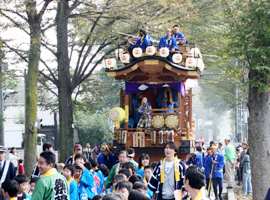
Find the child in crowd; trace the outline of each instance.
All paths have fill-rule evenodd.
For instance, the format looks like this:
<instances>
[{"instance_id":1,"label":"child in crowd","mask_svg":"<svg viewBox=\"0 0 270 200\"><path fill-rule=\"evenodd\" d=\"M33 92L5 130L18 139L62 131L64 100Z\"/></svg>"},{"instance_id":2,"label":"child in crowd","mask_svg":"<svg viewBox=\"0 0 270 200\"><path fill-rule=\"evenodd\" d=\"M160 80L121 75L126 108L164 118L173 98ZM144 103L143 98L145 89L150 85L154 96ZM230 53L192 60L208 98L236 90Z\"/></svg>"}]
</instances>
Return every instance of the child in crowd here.
<instances>
[{"instance_id":1,"label":"child in crowd","mask_svg":"<svg viewBox=\"0 0 270 200\"><path fill-rule=\"evenodd\" d=\"M76 154L75 159L75 166L77 173L77 175L81 175L79 181L79 198L80 200L84 200L91 199L96 195L94 191L94 181L92 173L90 172L91 168L92 168L91 163L88 162L86 163L87 169L84 165L86 160L84 155L79 153L80 154ZM75 173L76 175L76 172Z\"/></svg>"},{"instance_id":2,"label":"child in crowd","mask_svg":"<svg viewBox=\"0 0 270 200\"><path fill-rule=\"evenodd\" d=\"M146 184L142 182L138 181L134 183L133 186L133 190L137 190L138 191L144 195L146 195L148 190L147 184Z\"/></svg>"},{"instance_id":3,"label":"child in crowd","mask_svg":"<svg viewBox=\"0 0 270 200\"><path fill-rule=\"evenodd\" d=\"M133 184L138 181L143 182L143 178L138 174L136 174L132 175L129 179L129 183L130 182Z\"/></svg>"},{"instance_id":4,"label":"child in crowd","mask_svg":"<svg viewBox=\"0 0 270 200\"><path fill-rule=\"evenodd\" d=\"M78 184L73 178L75 171L75 166L70 164L67 164L63 169L62 175L63 173L63 175L67 180L69 184L70 188L70 200L79 200L79 189Z\"/></svg>"},{"instance_id":5,"label":"child in crowd","mask_svg":"<svg viewBox=\"0 0 270 200\"><path fill-rule=\"evenodd\" d=\"M97 195L95 196L94 196L92 200L102 200L103 195L102 197L102 195Z\"/></svg>"},{"instance_id":6,"label":"child in crowd","mask_svg":"<svg viewBox=\"0 0 270 200\"><path fill-rule=\"evenodd\" d=\"M126 180L128 180L130 178L131 174L129 169L123 169L119 170L118 174L123 174L124 175Z\"/></svg>"},{"instance_id":7,"label":"child in crowd","mask_svg":"<svg viewBox=\"0 0 270 200\"><path fill-rule=\"evenodd\" d=\"M33 194L36 183L40 178L38 177L33 177L32 179L31 177L30 184L30 189L28 193L28 194L32 196L32 194Z\"/></svg>"},{"instance_id":8,"label":"child in crowd","mask_svg":"<svg viewBox=\"0 0 270 200\"><path fill-rule=\"evenodd\" d=\"M148 165L150 165L150 158L148 154L143 153L143 155L142 153L139 159L139 168L136 172L136 174L138 174L142 176L143 179L144 177L144 167Z\"/></svg>"},{"instance_id":9,"label":"child in crowd","mask_svg":"<svg viewBox=\"0 0 270 200\"><path fill-rule=\"evenodd\" d=\"M31 196L30 195L26 193L26 191L28 187L28 180L26 176L24 175L18 175L14 177L14 180L18 182L19 184L19 188L17 196L17 200L31 200Z\"/></svg>"},{"instance_id":10,"label":"child in crowd","mask_svg":"<svg viewBox=\"0 0 270 200\"><path fill-rule=\"evenodd\" d=\"M126 162L122 165L122 169L128 169L130 171L131 175L135 174L136 169L135 168L134 164L131 162Z\"/></svg>"},{"instance_id":11,"label":"child in crowd","mask_svg":"<svg viewBox=\"0 0 270 200\"><path fill-rule=\"evenodd\" d=\"M145 175L144 179L144 183L148 184L148 182L150 179L153 173L153 169L152 165L147 165L149 166L145 166L144 169L144 175ZM153 195L153 190L152 192L149 188L146 195L149 199L151 199Z\"/></svg>"},{"instance_id":12,"label":"child in crowd","mask_svg":"<svg viewBox=\"0 0 270 200\"><path fill-rule=\"evenodd\" d=\"M19 162L18 169L18 174L24 174L25 173L23 164L23 160L21 159L19 159L18 164Z\"/></svg>"},{"instance_id":13,"label":"child in crowd","mask_svg":"<svg viewBox=\"0 0 270 200\"><path fill-rule=\"evenodd\" d=\"M128 200L148 200L148 198L139 191L136 190L132 190L129 195Z\"/></svg>"},{"instance_id":14,"label":"child in crowd","mask_svg":"<svg viewBox=\"0 0 270 200\"><path fill-rule=\"evenodd\" d=\"M118 174L113 177L111 191L114 192L115 192L115 187L117 183L121 181L126 180L124 175L122 174Z\"/></svg>"},{"instance_id":15,"label":"child in crowd","mask_svg":"<svg viewBox=\"0 0 270 200\"><path fill-rule=\"evenodd\" d=\"M4 198L6 198L8 200L15 200L17 199L17 195L19 190L19 183L16 181L12 179L10 179L3 182L2 187Z\"/></svg>"},{"instance_id":16,"label":"child in crowd","mask_svg":"<svg viewBox=\"0 0 270 200\"><path fill-rule=\"evenodd\" d=\"M107 166L103 164L102 164L98 166L99 170L100 171L101 171L103 175L104 179L104 184L105 182L109 174L109 170ZM102 188L103 192L104 190L103 194L107 194L109 191L109 189L105 189L104 185L103 183Z\"/></svg>"},{"instance_id":17,"label":"child in crowd","mask_svg":"<svg viewBox=\"0 0 270 200\"><path fill-rule=\"evenodd\" d=\"M128 200L129 193L131 192L132 188L132 184L128 181L121 181L117 183L115 187L116 191L117 192L121 193L123 195L124 199L124 200Z\"/></svg>"},{"instance_id":18,"label":"child in crowd","mask_svg":"<svg viewBox=\"0 0 270 200\"><path fill-rule=\"evenodd\" d=\"M96 194L98 195L102 194L103 184L104 186L105 181L104 176L101 170L99 170L97 165L98 165L97 163L94 159L90 158L89 161L91 163L92 167L91 171L93 175L95 184L95 188L94 189Z\"/></svg>"},{"instance_id":19,"label":"child in crowd","mask_svg":"<svg viewBox=\"0 0 270 200\"><path fill-rule=\"evenodd\" d=\"M75 167L74 180L79 184L81 178L82 172L81 168L79 167ZM74 159L75 161L75 163L78 163L79 162L84 164L86 161L86 159L84 155L79 153L79 154L76 155Z\"/></svg>"}]
</instances>

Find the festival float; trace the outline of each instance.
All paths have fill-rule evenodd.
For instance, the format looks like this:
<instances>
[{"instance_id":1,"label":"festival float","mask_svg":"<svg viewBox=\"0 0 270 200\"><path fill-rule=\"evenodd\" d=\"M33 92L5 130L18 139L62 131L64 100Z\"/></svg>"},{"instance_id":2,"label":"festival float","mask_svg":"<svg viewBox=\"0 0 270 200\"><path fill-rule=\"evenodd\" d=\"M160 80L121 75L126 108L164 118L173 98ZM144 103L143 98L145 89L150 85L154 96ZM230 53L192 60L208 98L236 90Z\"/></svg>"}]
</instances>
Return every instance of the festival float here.
<instances>
[{"instance_id":1,"label":"festival float","mask_svg":"<svg viewBox=\"0 0 270 200\"><path fill-rule=\"evenodd\" d=\"M166 59L169 53L169 48L163 47L158 51L155 45L147 47L144 54L140 48L134 48L132 52L135 59L131 60L131 56L127 50L128 47L116 49L115 58L104 59L103 64L106 69L107 76L113 77L117 80L121 80L125 81L125 88L122 88L119 92L120 103L119 107L112 108L109 115L114 124L114 138L113 143L115 152L131 147L135 149L136 153L136 160L143 153L147 153L151 157L151 161L159 161L164 155L163 145L170 140L175 141L179 146L179 157L185 160L186 156L195 151L195 119L192 115L192 89L186 89L185 84L188 79L198 79L205 68L200 50L194 45L185 44L178 46L178 50L172 57L173 63ZM148 128L139 128L132 126L138 113L137 107L141 104L140 99L142 96L146 96L151 106L151 126ZM159 97L168 86L174 95L174 99L177 99L172 108L162 107L156 102ZM138 103L134 105L136 98ZM122 65L120 68L117 63Z\"/></svg>"}]
</instances>

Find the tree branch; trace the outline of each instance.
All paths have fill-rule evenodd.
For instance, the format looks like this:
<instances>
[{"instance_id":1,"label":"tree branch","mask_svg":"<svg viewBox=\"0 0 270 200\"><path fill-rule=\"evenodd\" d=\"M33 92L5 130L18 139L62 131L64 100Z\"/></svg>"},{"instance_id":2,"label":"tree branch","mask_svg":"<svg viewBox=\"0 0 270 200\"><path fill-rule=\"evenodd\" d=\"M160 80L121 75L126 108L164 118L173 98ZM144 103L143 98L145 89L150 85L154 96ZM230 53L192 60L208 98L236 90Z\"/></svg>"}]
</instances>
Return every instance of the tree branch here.
<instances>
[{"instance_id":1,"label":"tree branch","mask_svg":"<svg viewBox=\"0 0 270 200\"><path fill-rule=\"evenodd\" d=\"M18 50L11 47L5 42L2 43L5 44L10 50L14 52L18 55L19 55L19 57L25 61L27 64L29 62L26 57L21 54Z\"/></svg>"},{"instance_id":2,"label":"tree branch","mask_svg":"<svg viewBox=\"0 0 270 200\"><path fill-rule=\"evenodd\" d=\"M56 85L58 86L59 85L58 80L55 76L51 69L49 67L43 59L40 59L41 63L42 62L49 72L51 74L53 82L52 80L52 82Z\"/></svg>"},{"instance_id":3,"label":"tree branch","mask_svg":"<svg viewBox=\"0 0 270 200\"><path fill-rule=\"evenodd\" d=\"M40 74L44 76L44 77L50 81L58 87L58 84L54 82L54 80L50 77L44 73L42 72L44 71L39 71Z\"/></svg>"},{"instance_id":4,"label":"tree branch","mask_svg":"<svg viewBox=\"0 0 270 200\"><path fill-rule=\"evenodd\" d=\"M0 9L0 13L10 21L17 27L19 28L29 35L31 34L26 30L27 29L22 28L21 24L20 24L13 19L2 12L1 11Z\"/></svg>"},{"instance_id":5,"label":"tree branch","mask_svg":"<svg viewBox=\"0 0 270 200\"><path fill-rule=\"evenodd\" d=\"M44 2L43 6L38 15L38 21L41 22L41 21L46 9L47 9L48 5L54 0L45 0L45 4Z\"/></svg>"}]
</instances>

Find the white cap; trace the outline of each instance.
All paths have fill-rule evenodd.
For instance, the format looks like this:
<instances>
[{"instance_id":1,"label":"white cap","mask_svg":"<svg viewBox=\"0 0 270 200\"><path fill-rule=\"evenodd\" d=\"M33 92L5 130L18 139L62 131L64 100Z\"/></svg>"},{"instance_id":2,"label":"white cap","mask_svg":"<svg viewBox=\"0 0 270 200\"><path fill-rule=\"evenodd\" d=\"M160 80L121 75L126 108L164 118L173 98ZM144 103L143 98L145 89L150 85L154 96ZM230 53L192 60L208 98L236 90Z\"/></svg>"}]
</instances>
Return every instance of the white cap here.
<instances>
[{"instance_id":1,"label":"white cap","mask_svg":"<svg viewBox=\"0 0 270 200\"><path fill-rule=\"evenodd\" d=\"M227 138L226 136L224 140L230 141L231 139L228 135Z\"/></svg>"}]
</instances>

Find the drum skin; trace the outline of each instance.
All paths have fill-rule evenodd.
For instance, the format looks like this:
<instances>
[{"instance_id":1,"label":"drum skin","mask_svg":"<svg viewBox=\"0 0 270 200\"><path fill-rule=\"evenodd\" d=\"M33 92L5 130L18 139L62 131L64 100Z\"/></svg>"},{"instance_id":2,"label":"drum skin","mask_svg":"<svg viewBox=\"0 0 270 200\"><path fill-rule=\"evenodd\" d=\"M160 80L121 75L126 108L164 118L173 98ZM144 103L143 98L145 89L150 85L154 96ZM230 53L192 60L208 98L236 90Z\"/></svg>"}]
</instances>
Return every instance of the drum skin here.
<instances>
[{"instance_id":1,"label":"drum skin","mask_svg":"<svg viewBox=\"0 0 270 200\"><path fill-rule=\"evenodd\" d=\"M176 115L170 115L166 117L165 122L166 126L170 128L175 128L178 124L178 119Z\"/></svg>"},{"instance_id":2,"label":"drum skin","mask_svg":"<svg viewBox=\"0 0 270 200\"><path fill-rule=\"evenodd\" d=\"M159 115L157 115L153 117L152 120L152 125L156 128L162 128L164 125L164 120L163 116Z\"/></svg>"},{"instance_id":3,"label":"drum skin","mask_svg":"<svg viewBox=\"0 0 270 200\"><path fill-rule=\"evenodd\" d=\"M114 107L116 108L111 109L109 115L110 119L115 122L117 121L118 122L122 122L125 118L125 110L123 108L119 107Z\"/></svg>"}]
</instances>

